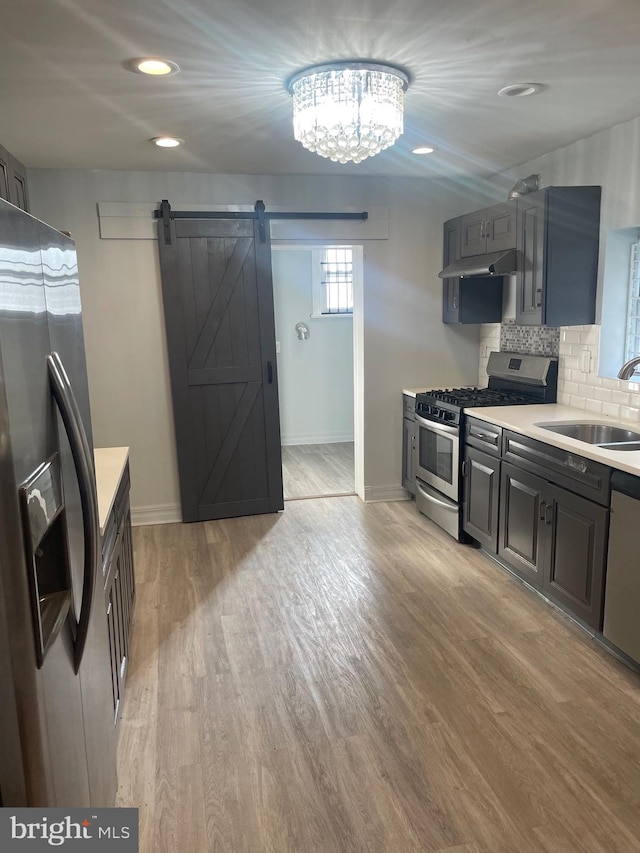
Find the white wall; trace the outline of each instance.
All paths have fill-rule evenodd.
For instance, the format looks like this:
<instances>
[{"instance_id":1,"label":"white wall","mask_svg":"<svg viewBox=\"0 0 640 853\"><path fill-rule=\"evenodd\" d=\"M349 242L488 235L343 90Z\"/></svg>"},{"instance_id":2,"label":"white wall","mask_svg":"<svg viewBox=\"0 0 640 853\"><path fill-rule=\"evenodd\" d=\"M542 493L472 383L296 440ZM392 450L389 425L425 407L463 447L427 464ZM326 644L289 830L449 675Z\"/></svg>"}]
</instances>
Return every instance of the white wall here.
<instances>
[{"instance_id":1,"label":"white wall","mask_svg":"<svg viewBox=\"0 0 640 853\"><path fill-rule=\"evenodd\" d=\"M295 209L387 206L390 212L390 239L367 242L364 263L364 481L366 498L399 496L401 464L401 388L425 384L440 385L474 382L478 367L478 329L446 327L441 324L441 283L437 276L442 257L442 221L478 204L470 203L473 189L460 185L449 190L426 180L297 176L215 175L180 173L30 170L28 177L33 214L71 233L77 241L83 304L88 367L96 445L127 445L131 446L132 504L137 521L177 517L179 491L156 243L142 240L99 240L97 202L156 202L166 197L174 204L252 204L258 199Z\"/></svg>"},{"instance_id":2,"label":"white wall","mask_svg":"<svg viewBox=\"0 0 640 853\"><path fill-rule=\"evenodd\" d=\"M309 318L312 311L312 250L273 250L272 260L276 337L281 351L277 357L281 436L283 445L328 443L353 440L354 424L353 322L351 316L339 317ZM309 339L300 340L295 330L297 322L303 322L309 330Z\"/></svg>"},{"instance_id":3,"label":"white wall","mask_svg":"<svg viewBox=\"0 0 640 853\"><path fill-rule=\"evenodd\" d=\"M581 185L602 185L601 231L598 283L598 317L605 316L616 307L610 303L618 297L607 296L607 288L612 283L608 274L605 288L605 254L608 232L613 230L640 227L640 117L554 151L496 177L495 186L509 189L519 177L540 172L542 186ZM580 327L564 327L561 332L559 375L559 401L592 412L640 421L640 392L638 384L598 375L600 339L600 325ZM495 349L496 328L489 326L482 329L482 343ZM587 348L591 355L591 370L588 374L579 369L580 351ZM616 264L608 264L609 271L616 269ZM621 337L624 333L621 327L616 333Z\"/></svg>"}]
</instances>

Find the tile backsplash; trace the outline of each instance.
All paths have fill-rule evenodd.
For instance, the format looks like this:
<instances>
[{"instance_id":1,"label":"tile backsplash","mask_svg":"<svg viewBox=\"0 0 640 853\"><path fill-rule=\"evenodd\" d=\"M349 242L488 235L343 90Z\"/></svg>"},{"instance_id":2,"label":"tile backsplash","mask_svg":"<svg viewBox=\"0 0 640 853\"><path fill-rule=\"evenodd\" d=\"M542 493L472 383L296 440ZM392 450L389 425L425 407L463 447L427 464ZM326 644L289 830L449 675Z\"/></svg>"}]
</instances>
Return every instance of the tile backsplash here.
<instances>
[{"instance_id":1,"label":"tile backsplash","mask_svg":"<svg viewBox=\"0 0 640 853\"><path fill-rule=\"evenodd\" d=\"M596 325L560 327L531 327L537 333L530 338L519 330L527 328L508 323L498 324L484 324L481 328L479 385L487 385L486 370L489 352L502 349L521 353L559 355L558 402L596 414L640 422L640 383L602 377L598 376L600 326ZM557 350L546 352L541 348L554 346L554 339L557 343ZM588 351L589 372L583 370L587 357L583 351Z\"/></svg>"},{"instance_id":2,"label":"tile backsplash","mask_svg":"<svg viewBox=\"0 0 640 853\"><path fill-rule=\"evenodd\" d=\"M510 322L503 322L500 326L500 350L525 354L549 356L555 356L559 355L560 335L561 330L557 327L535 326L523 326Z\"/></svg>"}]
</instances>

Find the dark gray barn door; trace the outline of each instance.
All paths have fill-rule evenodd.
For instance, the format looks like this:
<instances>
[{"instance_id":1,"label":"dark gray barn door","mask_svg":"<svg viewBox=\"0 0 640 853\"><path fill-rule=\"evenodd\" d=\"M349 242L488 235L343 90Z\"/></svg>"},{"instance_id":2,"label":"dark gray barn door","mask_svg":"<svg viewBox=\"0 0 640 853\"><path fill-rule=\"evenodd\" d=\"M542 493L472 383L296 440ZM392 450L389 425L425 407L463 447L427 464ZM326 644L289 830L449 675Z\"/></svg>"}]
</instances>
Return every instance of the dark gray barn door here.
<instances>
[{"instance_id":1,"label":"dark gray barn door","mask_svg":"<svg viewBox=\"0 0 640 853\"><path fill-rule=\"evenodd\" d=\"M161 272L177 443L183 521L194 521L280 511L283 507L282 476L270 246L267 233L260 243L257 222L252 219L171 219L169 243L162 220L158 220Z\"/></svg>"}]
</instances>

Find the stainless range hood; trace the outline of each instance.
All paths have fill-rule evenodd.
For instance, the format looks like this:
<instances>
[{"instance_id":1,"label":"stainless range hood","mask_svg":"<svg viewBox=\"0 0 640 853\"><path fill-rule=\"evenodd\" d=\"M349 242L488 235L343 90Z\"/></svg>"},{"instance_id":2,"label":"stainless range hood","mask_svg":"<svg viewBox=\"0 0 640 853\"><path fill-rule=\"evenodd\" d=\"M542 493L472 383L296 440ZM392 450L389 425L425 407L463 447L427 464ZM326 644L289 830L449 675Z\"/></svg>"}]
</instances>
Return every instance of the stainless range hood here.
<instances>
[{"instance_id":1,"label":"stainless range hood","mask_svg":"<svg viewBox=\"0 0 640 853\"><path fill-rule=\"evenodd\" d=\"M516 272L516 252L513 248L509 250L464 258L459 259L446 267L438 274L441 279L451 278L495 275L499 276Z\"/></svg>"}]
</instances>

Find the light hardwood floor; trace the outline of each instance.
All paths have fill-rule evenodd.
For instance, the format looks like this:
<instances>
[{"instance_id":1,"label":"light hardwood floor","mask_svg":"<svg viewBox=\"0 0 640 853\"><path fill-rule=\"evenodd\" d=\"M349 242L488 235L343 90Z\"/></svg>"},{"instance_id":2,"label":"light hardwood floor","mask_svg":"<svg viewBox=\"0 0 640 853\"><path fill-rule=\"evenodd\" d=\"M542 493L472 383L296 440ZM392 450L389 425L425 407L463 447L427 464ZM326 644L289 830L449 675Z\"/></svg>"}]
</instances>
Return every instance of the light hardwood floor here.
<instances>
[{"instance_id":1,"label":"light hardwood floor","mask_svg":"<svg viewBox=\"0 0 640 853\"><path fill-rule=\"evenodd\" d=\"M317 853L445 851L449 853L633 853L640 850L640 681L570 623L477 551L454 543L406 502L367 504L351 497L291 502L282 514L195 524L136 528L134 536L138 591L128 683L119 743L119 806L140 806L141 853Z\"/></svg>"},{"instance_id":2,"label":"light hardwood floor","mask_svg":"<svg viewBox=\"0 0 640 853\"><path fill-rule=\"evenodd\" d=\"M303 497L344 494L352 494L354 490L354 446L353 442L307 445L291 445L282 447L283 488L285 501Z\"/></svg>"}]
</instances>

